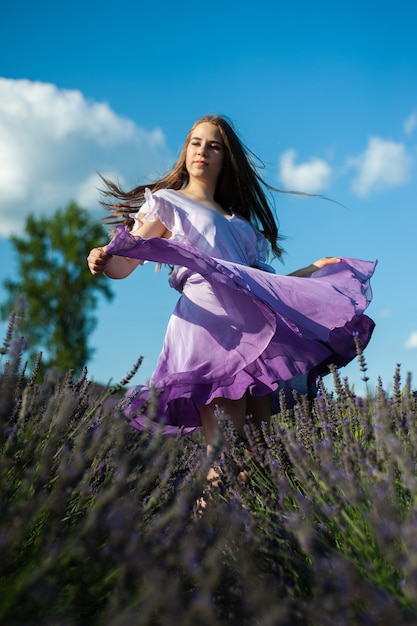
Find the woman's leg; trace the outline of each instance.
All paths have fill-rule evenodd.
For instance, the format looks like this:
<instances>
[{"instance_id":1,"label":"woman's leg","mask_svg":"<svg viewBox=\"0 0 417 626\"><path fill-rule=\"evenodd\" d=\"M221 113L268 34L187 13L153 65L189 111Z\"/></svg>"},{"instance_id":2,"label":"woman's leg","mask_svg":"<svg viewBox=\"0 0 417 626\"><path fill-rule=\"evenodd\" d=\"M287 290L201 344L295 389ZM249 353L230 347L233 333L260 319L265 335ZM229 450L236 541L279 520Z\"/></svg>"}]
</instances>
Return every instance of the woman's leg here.
<instances>
[{"instance_id":1,"label":"woman's leg","mask_svg":"<svg viewBox=\"0 0 417 626\"><path fill-rule=\"evenodd\" d=\"M244 427L247 413L246 400L246 395L238 400L233 400L222 398L217 398L207 405L199 405L199 410L202 424L207 446L207 453L213 452L213 445L219 433L219 426L216 414L218 410L223 411L225 416L232 421L239 435L244 436Z\"/></svg>"},{"instance_id":2,"label":"woman's leg","mask_svg":"<svg viewBox=\"0 0 417 626\"><path fill-rule=\"evenodd\" d=\"M270 423L271 413L271 397L269 394L264 396L258 397L251 396L247 391L247 398L246 404L247 414L252 416L253 423L257 428L261 429L262 424L265 423L268 427Z\"/></svg>"},{"instance_id":3,"label":"woman's leg","mask_svg":"<svg viewBox=\"0 0 417 626\"><path fill-rule=\"evenodd\" d=\"M247 392L240 400L233 400L222 398L217 398L207 405L199 405L199 410L207 446L207 452L210 453L213 449L213 445L218 434L219 430L218 420L216 414L218 409L223 412L233 423L239 436L245 437L244 427L246 423L246 417L251 415L254 425L261 430L262 422L269 426L271 414L271 408L270 395L258 397L253 397Z\"/></svg>"},{"instance_id":4,"label":"woman's leg","mask_svg":"<svg viewBox=\"0 0 417 626\"><path fill-rule=\"evenodd\" d=\"M199 410L207 447L207 454L209 455L213 453L215 441L219 433L219 425L216 413L219 410L224 412L225 416L232 421L238 434L245 439L245 433L244 429L247 415L251 415L255 426L260 429L263 422L269 425L271 413L270 399L269 395L256 398L252 396L247 392L240 400L233 400L221 398L217 398L207 405L199 405ZM213 465L208 472L207 479L210 484L217 485L221 479L217 465ZM243 477L239 475L241 480L246 481Z\"/></svg>"},{"instance_id":5,"label":"woman's leg","mask_svg":"<svg viewBox=\"0 0 417 626\"><path fill-rule=\"evenodd\" d=\"M223 411L226 417L231 419L238 433L243 435L246 415L246 397L244 396L238 400L233 400L221 398L217 398L207 405L199 405L199 411L206 442L207 453L209 456L214 452L214 448L219 432L219 425L217 415L217 411ZM217 463L214 461L209 470L206 478L209 486L209 491L211 486L216 487L221 483L221 472ZM206 507L207 492L197 501L197 506L199 513Z\"/></svg>"}]
</instances>

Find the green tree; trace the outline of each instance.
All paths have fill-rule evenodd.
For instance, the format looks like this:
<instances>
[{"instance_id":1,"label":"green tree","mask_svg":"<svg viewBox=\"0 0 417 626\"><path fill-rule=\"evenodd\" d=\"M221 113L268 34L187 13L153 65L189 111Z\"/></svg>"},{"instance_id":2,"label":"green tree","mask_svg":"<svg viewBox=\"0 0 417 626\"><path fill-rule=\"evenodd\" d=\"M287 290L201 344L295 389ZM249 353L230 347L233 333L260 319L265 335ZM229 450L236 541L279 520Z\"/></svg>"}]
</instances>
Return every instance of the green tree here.
<instances>
[{"instance_id":1,"label":"green tree","mask_svg":"<svg viewBox=\"0 0 417 626\"><path fill-rule=\"evenodd\" d=\"M91 357L93 351L88 345L88 339L97 322L94 312L97 306L99 293L109 300L114 296L105 276L91 276L86 261L89 250L103 243L107 236L104 227L85 210L72 201L64 210L59 209L50 217L28 215L24 230L24 236L12 236L11 241L17 254L19 280L5 280L4 286L9 295L7 300L1 307L1 318L7 320L13 310L17 313L17 328L25 338L29 362L33 364L39 352L43 351L42 368L56 367L64 371L71 369L78 374Z\"/></svg>"}]
</instances>

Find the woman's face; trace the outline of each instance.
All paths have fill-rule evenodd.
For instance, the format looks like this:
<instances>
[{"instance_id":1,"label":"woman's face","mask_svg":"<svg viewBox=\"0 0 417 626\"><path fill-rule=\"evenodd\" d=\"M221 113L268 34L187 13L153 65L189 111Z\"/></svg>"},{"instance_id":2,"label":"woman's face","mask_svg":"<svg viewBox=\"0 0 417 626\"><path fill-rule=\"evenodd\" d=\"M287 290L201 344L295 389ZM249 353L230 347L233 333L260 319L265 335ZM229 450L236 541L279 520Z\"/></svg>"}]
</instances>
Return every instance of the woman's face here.
<instances>
[{"instance_id":1,"label":"woman's face","mask_svg":"<svg viewBox=\"0 0 417 626\"><path fill-rule=\"evenodd\" d=\"M223 167L224 157L224 147L220 132L217 126L210 122L202 122L195 127L191 134L186 150L186 168L190 178L194 178L203 179L214 184L216 184Z\"/></svg>"}]
</instances>

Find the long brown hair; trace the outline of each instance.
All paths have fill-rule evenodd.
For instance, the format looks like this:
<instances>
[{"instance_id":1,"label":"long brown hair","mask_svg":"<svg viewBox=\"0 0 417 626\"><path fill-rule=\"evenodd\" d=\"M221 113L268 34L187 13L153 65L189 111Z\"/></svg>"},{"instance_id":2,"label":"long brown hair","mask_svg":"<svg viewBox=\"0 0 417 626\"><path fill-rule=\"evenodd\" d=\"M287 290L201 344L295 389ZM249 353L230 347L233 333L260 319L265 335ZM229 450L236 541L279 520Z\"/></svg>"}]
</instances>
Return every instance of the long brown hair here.
<instances>
[{"instance_id":1,"label":"long brown hair","mask_svg":"<svg viewBox=\"0 0 417 626\"><path fill-rule=\"evenodd\" d=\"M219 115L206 115L195 122L189 132L176 164L167 175L153 183L138 186L128 192L123 191L120 186L102 176L105 187L101 194L106 198L113 198L112 202L104 200L100 203L113 214L104 220L109 224L124 222L130 225L132 221L128 214L142 205L144 201L144 193L147 186L152 192L162 189L178 190L184 187L189 179L186 167L186 149L196 126L204 122L210 122L218 127L224 146L224 160L223 169L218 181L214 198L225 210L229 210L245 218L261 230L271 245L272 252L275 257L281 257L283 250L278 243L279 238L277 221L266 198L264 189L280 192L280 190L270 186L258 174L255 164L256 157L244 145L237 135L231 122Z\"/></svg>"}]
</instances>

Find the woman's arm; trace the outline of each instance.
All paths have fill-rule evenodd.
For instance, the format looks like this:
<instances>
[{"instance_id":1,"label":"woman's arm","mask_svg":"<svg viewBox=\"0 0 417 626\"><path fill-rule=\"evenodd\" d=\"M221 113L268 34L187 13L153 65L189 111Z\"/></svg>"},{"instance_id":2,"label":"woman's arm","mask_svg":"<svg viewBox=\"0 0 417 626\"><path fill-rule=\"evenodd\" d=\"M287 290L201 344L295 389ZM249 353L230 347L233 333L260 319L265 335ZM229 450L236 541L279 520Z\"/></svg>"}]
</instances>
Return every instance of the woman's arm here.
<instances>
[{"instance_id":1,"label":"woman's arm","mask_svg":"<svg viewBox=\"0 0 417 626\"><path fill-rule=\"evenodd\" d=\"M303 277L308 276L318 270L328 265L340 262L340 258L334 257L323 257L310 265L304 268L302 268L288 275L290 276Z\"/></svg>"},{"instance_id":2,"label":"woman's arm","mask_svg":"<svg viewBox=\"0 0 417 626\"><path fill-rule=\"evenodd\" d=\"M94 275L104 274L110 278L117 279L121 279L127 277L141 262L135 259L130 259L126 257L113 256L106 253L107 246L91 249L87 260L90 272Z\"/></svg>"},{"instance_id":3,"label":"woman's arm","mask_svg":"<svg viewBox=\"0 0 417 626\"><path fill-rule=\"evenodd\" d=\"M88 258L88 265L90 270L93 275L104 274L110 278L115 279L121 279L126 277L131 274L138 265L142 264L142 261L125 257L106 254L107 246L95 248L90 251ZM172 235L156 216L153 221L148 221L146 218L130 233L136 237L145 238L159 237L168 238Z\"/></svg>"}]
</instances>

